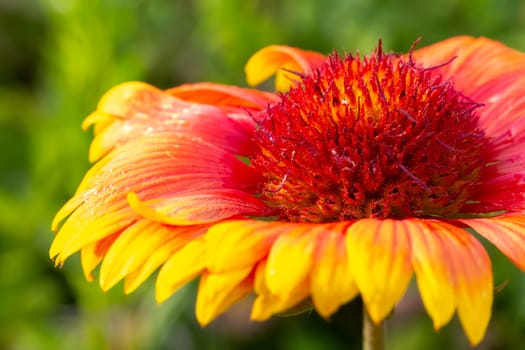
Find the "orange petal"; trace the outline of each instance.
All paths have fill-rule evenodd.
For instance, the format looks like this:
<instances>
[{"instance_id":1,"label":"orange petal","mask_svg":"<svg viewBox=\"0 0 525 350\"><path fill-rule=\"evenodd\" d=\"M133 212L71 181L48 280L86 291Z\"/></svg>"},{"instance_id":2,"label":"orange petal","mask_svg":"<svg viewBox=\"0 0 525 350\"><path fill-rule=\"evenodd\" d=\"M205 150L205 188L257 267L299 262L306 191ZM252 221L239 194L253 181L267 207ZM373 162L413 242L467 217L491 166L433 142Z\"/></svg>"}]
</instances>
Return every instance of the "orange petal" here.
<instances>
[{"instance_id":1,"label":"orange petal","mask_svg":"<svg viewBox=\"0 0 525 350\"><path fill-rule=\"evenodd\" d=\"M200 240L193 240L171 256L162 267L159 272L156 282L156 299L158 303L163 302L173 294L181 287L193 279L202 272L205 266L205 244Z\"/></svg>"},{"instance_id":2,"label":"orange petal","mask_svg":"<svg viewBox=\"0 0 525 350\"><path fill-rule=\"evenodd\" d=\"M166 90L166 93L186 101L219 106L240 108L261 109L266 108L269 103L274 102L278 100L277 96L274 94L253 89L246 89L235 86L212 83L196 83L192 84L185 84Z\"/></svg>"},{"instance_id":3,"label":"orange petal","mask_svg":"<svg viewBox=\"0 0 525 350\"><path fill-rule=\"evenodd\" d=\"M428 229L428 234L433 234L439 231L441 234L444 251L448 258L437 263L442 263L448 268L451 279L451 284L455 291L459 318L471 345L477 345L483 338L490 319L493 295L493 283L491 262L488 255L482 245L472 235L460 228L437 220L426 220L425 223Z\"/></svg>"},{"instance_id":4,"label":"orange petal","mask_svg":"<svg viewBox=\"0 0 525 350\"><path fill-rule=\"evenodd\" d=\"M276 79L275 83L277 91L285 91L292 85L293 81L300 78L296 75L285 71L284 69L300 73L311 71L312 68L321 64L325 60L325 56L316 52L303 50L287 46L272 45L264 48L253 55L246 64L245 69L248 84L251 86L257 85L264 81L274 74L276 74Z\"/></svg>"},{"instance_id":5,"label":"orange petal","mask_svg":"<svg viewBox=\"0 0 525 350\"><path fill-rule=\"evenodd\" d=\"M345 223L336 225L320 237L315 256L315 263L312 270L311 281L311 291L312 299L316 309L323 317L327 318L341 306L353 298L359 293L350 271L350 264L345 245L345 239L343 233L349 224Z\"/></svg>"},{"instance_id":6,"label":"orange petal","mask_svg":"<svg viewBox=\"0 0 525 350\"><path fill-rule=\"evenodd\" d=\"M425 66L427 67L438 66L448 62L453 59L456 60L459 52L471 47L477 40L476 38L469 36L456 36L416 50L413 53L414 58ZM445 68L450 69L448 65Z\"/></svg>"},{"instance_id":7,"label":"orange petal","mask_svg":"<svg viewBox=\"0 0 525 350\"><path fill-rule=\"evenodd\" d=\"M377 323L381 322L390 312L405 292L412 275L412 269L410 261L411 256L409 234L402 221L388 220L364 219L356 222L348 228L346 240L351 270L356 283L372 320Z\"/></svg>"},{"instance_id":8,"label":"orange petal","mask_svg":"<svg viewBox=\"0 0 525 350\"><path fill-rule=\"evenodd\" d=\"M470 96L473 91L486 82L506 74L510 72L521 71L525 70L525 54L512 49L496 41L482 37L476 38L465 36L455 37L415 51L414 56L417 60L427 66L437 66L449 62L439 70L446 76L453 79L457 88Z\"/></svg>"},{"instance_id":9,"label":"orange petal","mask_svg":"<svg viewBox=\"0 0 525 350\"><path fill-rule=\"evenodd\" d=\"M270 249L274 241L281 232L275 223L251 220L225 222L214 225L205 235L206 244L214 249L210 249L207 256L207 266L208 270L214 273L223 273L229 271L252 266L267 256Z\"/></svg>"},{"instance_id":10,"label":"orange petal","mask_svg":"<svg viewBox=\"0 0 525 350\"><path fill-rule=\"evenodd\" d=\"M209 324L212 320L225 311L234 303L248 294L253 288L253 277L249 277L252 267L220 274L205 273L201 276L196 304L196 313L197 319L202 326Z\"/></svg>"},{"instance_id":11,"label":"orange petal","mask_svg":"<svg viewBox=\"0 0 525 350\"><path fill-rule=\"evenodd\" d=\"M459 220L472 228L478 233L492 243L516 265L521 269L525 271L525 215L511 214L491 218L475 219L467 219Z\"/></svg>"}]
</instances>

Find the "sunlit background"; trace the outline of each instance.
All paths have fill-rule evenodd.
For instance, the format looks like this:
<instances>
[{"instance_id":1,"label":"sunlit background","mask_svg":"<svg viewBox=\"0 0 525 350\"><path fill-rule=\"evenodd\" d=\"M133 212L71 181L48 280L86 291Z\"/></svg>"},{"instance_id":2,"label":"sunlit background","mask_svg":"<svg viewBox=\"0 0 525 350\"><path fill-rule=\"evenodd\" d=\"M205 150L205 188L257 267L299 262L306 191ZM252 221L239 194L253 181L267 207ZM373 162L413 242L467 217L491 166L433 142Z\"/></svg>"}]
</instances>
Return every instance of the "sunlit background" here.
<instances>
[{"instance_id":1,"label":"sunlit background","mask_svg":"<svg viewBox=\"0 0 525 350\"><path fill-rule=\"evenodd\" d=\"M195 284L188 286L160 307L155 304L152 279L131 296L124 296L121 284L105 295L95 282L87 283L81 272L78 254L69 260L63 269L55 269L48 257L48 248L53 236L49 226L54 213L72 194L88 166L87 151L91 133L80 130L80 123L95 107L99 97L113 85L130 80L141 80L166 88L186 82L211 81L244 86L243 66L249 56L258 49L273 43L287 44L328 53L332 50L367 53L382 39L386 49L405 53L419 36L423 46L454 35L465 34L489 36L525 52L525 2L521 0L442 0L438 1L338 0L150 0L46 0L0 0L0 349L90 349L256 349L299 350L360 348L361 306L358 300L346 306L326 322L314 313L256 323L249 322L250 299L241 303L205 329L199 328L194 316ZM479 349L523 349L525 342L525 275L489 246L489 252L494 259L495 283L499 286L489 330ZM457 319L436 334L413 285L388 322L388 345L391 350L432 349L469 349Z\"/></svg>"}]
</instances>

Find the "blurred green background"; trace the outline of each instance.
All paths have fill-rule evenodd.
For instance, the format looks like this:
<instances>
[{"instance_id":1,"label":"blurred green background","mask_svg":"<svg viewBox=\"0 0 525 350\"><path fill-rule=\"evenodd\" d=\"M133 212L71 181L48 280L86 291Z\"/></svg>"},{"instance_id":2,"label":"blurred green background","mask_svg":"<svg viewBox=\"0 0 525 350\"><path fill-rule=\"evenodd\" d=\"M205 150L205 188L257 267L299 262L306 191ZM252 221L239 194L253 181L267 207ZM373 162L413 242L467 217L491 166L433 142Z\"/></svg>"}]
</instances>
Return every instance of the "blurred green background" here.
<instances>
[{"instance_id":1,"label":"blurred green background","mask_svg":"<svg viewBox=\"0 0 525 350\"><path fill-rule=\"evenodd\" d=\"M194 318L195 284L188 286L160 307L155 304L151 280L134 295L124 296L120 285L105 295L95 282L89 283L82 276L78 255L71 258L63 269L55 269L46 254L53 235L49 227L54 213L72 194L88 166L87 151L91 133L80 130L80 123L95 107L99 97L114 84L129 80L142 80L164 88L185 82L208 81L244 85L243 66L249 56L258 49L273 43L293 45L327 53L334 49L367 52L382 38L386 49L405 52L416 38L422 37L421 46L458 34L485 35L525 52L525 2L521 0L444 0L440 1L336 0L223 0L150 1L130 0L0 0L0 349L178 349L182 350L201 349L360 349L361 315L359 300L342 308L328 323L314 313L288 318L276 318L264 323L248 322L249 300L241 303L206 329L200 329ZM490 328L479 349L525 349L525 276L496 251L488 247L495 264L495 284L509 283L496 296ZM413 285L389 322L389 349L467 349L468 345L457 320L435 334Z\"/></svg>"}]
</instances>

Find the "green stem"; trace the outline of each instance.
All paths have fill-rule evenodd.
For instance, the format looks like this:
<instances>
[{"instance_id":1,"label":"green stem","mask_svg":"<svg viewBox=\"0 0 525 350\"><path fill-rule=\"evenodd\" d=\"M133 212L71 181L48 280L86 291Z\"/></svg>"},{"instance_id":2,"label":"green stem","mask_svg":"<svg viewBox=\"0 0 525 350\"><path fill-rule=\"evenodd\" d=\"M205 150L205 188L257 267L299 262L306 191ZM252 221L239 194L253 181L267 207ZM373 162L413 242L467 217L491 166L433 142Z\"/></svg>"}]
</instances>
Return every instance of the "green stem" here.
<instances>
[{"instance_id":1,"label":"green stem","mask_svg":"<svg viewBox=\"0 0 525 350\"><path fill-rule=\"evenodd\" d=\"M363 305L363 350L385 350L385 327L384 325L385 321L383 321L379 324L375 324L370 317L365 307Z\"/></svg>"}]
</instances>

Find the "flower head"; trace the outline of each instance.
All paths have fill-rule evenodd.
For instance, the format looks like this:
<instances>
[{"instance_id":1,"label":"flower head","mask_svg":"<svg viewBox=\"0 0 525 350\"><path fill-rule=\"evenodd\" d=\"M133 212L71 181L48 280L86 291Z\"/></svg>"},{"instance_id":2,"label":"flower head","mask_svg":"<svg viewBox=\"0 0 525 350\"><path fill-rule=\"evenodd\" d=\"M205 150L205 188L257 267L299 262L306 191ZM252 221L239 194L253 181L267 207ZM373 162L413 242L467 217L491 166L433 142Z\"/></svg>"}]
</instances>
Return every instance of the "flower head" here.
<instances>
[{"instance_id":1,"label":"flower head","mask_svg":"<svg viewBox=\"0 0 525 350\"><path fill-rule=\"evenodd\" d=\"M185 283L200 275L196 312L200 324L207 324L246 294L256 292L251 318L262 321L309 298L320 315L328 317L342 305L360 294L372 319L378 323L392 311L415 274L423 303L437 329L448 323L456 310L471 344L480 343L489 321L494 287L490 259L473 231L492 243L525 271L525 154L525 55L485 38L457 37L401 56L383 52L381 45L370 55L323 55L290 47L270 46L256 53L245 66L249 84L256 85L276 72L277 94L210 83L188 84L164 91L143 83L128 83L115 87L102 98L97 110L85 120L84 128L93 124L95 133L89 156L95 162L74 196L58 213L52 227L58 231L49 253L58 265L80 249L85 277L92 279L92 271L100 264L100 284L105 291L123 279L126 293L133 291L158 268L156 298L161 303Z\"/></svg>"}]
</instances>

